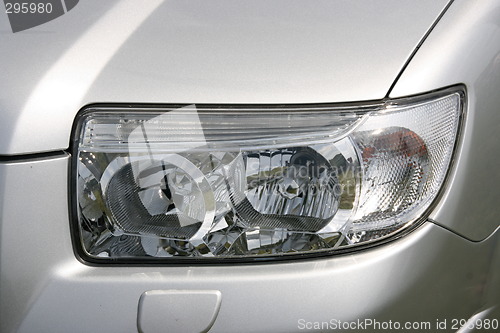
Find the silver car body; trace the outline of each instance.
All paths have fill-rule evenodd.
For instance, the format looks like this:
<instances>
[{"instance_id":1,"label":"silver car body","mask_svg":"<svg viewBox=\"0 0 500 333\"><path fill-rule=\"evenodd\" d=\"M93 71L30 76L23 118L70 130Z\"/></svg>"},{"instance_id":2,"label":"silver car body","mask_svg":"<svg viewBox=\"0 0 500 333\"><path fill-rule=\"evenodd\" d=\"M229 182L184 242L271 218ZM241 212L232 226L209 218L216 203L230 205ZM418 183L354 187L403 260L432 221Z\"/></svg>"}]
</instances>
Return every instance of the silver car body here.
<instances>
[{"instance_id":1,"label":"silver car body","mask_svg":"<svg viewBox=\"0 0 500 333\"><path fill-rule=\"evenodd\" d=\"M201 331L211 327L211 332L291 332L317 328L315 323L372 319L381 322L431 322L436 332L436 323L446 321L450 331L453 320L476 318L500 319L499 147L500 137L500 2L493 0L446 0L358 2L342 0L309 2L303 1L89 1L82 2L64 16L36 28L12 35L6 19L0 21L0 332L124 332L164 330ZM70 230L69 195L70 140L75 116L83 106L94 103L216 103L279 104L369 101L415 95L458 84L464 85L467 93L466 118L445 188L427 221L416 230L392 242L366 250L331 257L251 265L97 266L80 261L74 253ZM166 315L159 308L138 306L144 292L163 290L178 306L178 310ZM185 319L186 307L191 315Z\"/></svg>"}]
</instances>

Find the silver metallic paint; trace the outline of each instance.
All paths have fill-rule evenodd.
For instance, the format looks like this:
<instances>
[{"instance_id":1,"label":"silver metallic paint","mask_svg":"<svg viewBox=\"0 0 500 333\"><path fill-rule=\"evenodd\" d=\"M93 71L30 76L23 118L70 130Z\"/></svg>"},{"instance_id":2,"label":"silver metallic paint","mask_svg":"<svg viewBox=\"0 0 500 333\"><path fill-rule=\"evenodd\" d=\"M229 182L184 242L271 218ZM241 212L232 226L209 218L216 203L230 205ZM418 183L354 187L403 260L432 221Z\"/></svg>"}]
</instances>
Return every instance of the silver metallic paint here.
<instances>
[{"instance_id":1,"label":"silver metallic paint","mask_svg":"<svg viewBox=\"0 0 500 333\"><path fill-rule=\"evenodd\" d=\"M68 156L0 163L0 332L83 332L94 331L135 332L139 297L147 290L191 289L220 290L222 297L220 312L211 331L298 332L297 321L352 320L363 318L406 321L465 318L483 310L494 308L490 316L499 318L500 280L500 233L498 229L500 176L493 172L498 165L500 73L499 2L493 0L473 1L456 0L415 55L391 92L391 97L412 95L463 82L469 94L466 128L447 192L431 217L438 223L475 241L468 240L429 222L404 238L374 249L330 258L262 265L147 267L91 267L76 260L69 235L68 196ZM0 23L2 46L0 50L2 81L0 85L0 156L67 149L73 116L83 104L95 102L181 102L248 103L341 102L383 98L410 54L447 1L386 1L357 10L355 2L330 1L325 8L301 10L297 0L284 13L280 4L265 2L245 3L245 11L231 6L218 13L193 2L167 2L152 10L111 54L108 62L92 58L92 44L83 37L95 27L122 27L115 14L134 16L130 4L118 5L111 1L85 1L65 16L11 39L3 19ZM49 91L52 84L67 86L69 96L56 90L26 108L35 91ZM357 18L348 23L339 10L331 14L339 20L327 20L326 8L334 9L339 4ZM44 82L49 69L80 64L69 74L55 71L55 76ZM150 42L148 36L157 29L166 29L168 37ZM71 54L90 54L90 58L63 58L75 46ZM78 86L79 71L88 78L84 87ZM174 45L184 45L181 53L170 53ZM170 21L161 22L161 15L169 15ZM358 50L352 56L343 50ZM267 28L280 33L267 34ZM346 34L344 25L352 25ZM327 28L332 36L322 34Z\"/></svg>"},{"instance_id":2,"label":"silver metallic paint","mask_svg":"<svg viewBox=\"0 0 500 333\"><path fill-rule=\"evenodd\" d=\"M315 260L259 265L119 267L93 267L85 265L75 258L70 240L66 201L68 156L47 160L0 164L0 186L3 203L1 212L2 228L0 243L1 281L0 309L2 314L0 332L135 332L138 302L142 293L148 290L219 290L223 296L220 311L211 332L232 332L239 330L254 332L297 332L297 321L302 318L311 321L321 321L333 319L352 320L359 318L376 318L380 320L430 320L470 316L480 307L494 242L498 241L499 233L484 242L472 243L430 223L405 237L389 244L358 253ZM193 307L200 312L213 310Z\"/></svg>"},{"instance_id":3,"label":"silver metallic paint","mask_svg":"<svg viewBox=\"0 0 500 333\"><path fill-rule=\"evenodd\" d=\"M463 133L463 139L456 156L456 162L446 194L430 218L472 240L477 241L483 240L499 227L500 221L499 205L500 201L500 175L498 171L500 164L500 92L500 2L492 0L487 1L455 0L405 70L390 94L392 98L415 94L445 86L460 83L465 84L468 96L465 127Z\"/></svg>"},{"instance_id":4,"label":"silver metallic paint","mask_svg":"<svg viewBox=\"0 0 500 333\"><path fill-rule=\"evenodd\" d=\"M204 103L305 103L357 101L383 98L409 56L449 0L386 0L382 2L327 0L316 1L313 7L306 0L254 1L170 1L150 0L143 2L86 0L62 17L24 32L12 34L6 20L0 21L1 57L0 107L2 114L0 125L0 155L12 155L65 149L69 147L71 125L77 111L86 104L99 102Z\"/></svg>"}]
</instances>

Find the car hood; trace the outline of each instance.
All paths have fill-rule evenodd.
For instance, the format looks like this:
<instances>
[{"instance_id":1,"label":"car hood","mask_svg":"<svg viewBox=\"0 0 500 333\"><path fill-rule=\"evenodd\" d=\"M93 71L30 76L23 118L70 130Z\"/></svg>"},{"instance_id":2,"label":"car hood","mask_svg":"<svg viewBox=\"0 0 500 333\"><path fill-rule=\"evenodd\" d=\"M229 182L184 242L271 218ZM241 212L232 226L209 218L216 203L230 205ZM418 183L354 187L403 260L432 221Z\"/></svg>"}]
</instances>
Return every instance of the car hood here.
<instances>
[{"instance_id":1,"label":"car hood","mask_svg":"<svg viewBox=\"0 0 500 333\"><path fill-rule=\"evenodd\" d=\"M313 6L310 1L109 1L85 0L64 15L45 24L19 33L12 33L5 15L0 21L0 71L2 75L0 85L0 155L12 155L63 150L68 149L74 117L83 106L93 103L314 103L374 100L383 98L418 45L446 6L448 0L414 0L355 1L337 0L315 1Z\"/></svg>"}]
</instances>

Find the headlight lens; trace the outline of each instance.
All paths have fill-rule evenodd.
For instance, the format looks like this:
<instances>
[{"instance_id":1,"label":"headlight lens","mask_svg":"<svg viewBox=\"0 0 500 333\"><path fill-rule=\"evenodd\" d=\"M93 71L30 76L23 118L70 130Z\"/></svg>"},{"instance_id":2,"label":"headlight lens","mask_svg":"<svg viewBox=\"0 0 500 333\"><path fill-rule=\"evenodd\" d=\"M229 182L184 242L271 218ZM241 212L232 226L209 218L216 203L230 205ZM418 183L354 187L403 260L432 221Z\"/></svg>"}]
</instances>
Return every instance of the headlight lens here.
<instances>
[{"instance_id":1,"label":"headlight lens","mask_svg":"<svg viewBox=\"0 0 500 333\"><path fill-rule=\"evenodd\" d=\"M413 224L420 219L436 197L444 181L456 141L463 101L463 91L455 89L422 96L362 105L242 106L216 106L204 105L153 107L88 107L78 119L74 159L74 181L77 242L86 258L103 260L115 258L165 260L172 258L260 258L338 250L387 237Z\"/></svg>"}]
</instances>

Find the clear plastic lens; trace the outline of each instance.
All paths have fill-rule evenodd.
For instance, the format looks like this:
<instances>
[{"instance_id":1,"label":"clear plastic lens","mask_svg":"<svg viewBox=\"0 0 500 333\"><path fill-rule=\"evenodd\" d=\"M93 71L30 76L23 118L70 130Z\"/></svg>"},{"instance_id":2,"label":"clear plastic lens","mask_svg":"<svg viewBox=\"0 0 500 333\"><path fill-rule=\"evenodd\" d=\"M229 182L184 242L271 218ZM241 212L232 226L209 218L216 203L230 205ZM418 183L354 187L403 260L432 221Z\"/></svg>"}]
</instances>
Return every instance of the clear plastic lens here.
<instances>
[{"instance_id":1,"label":"clear plastic lens","mask_svg":"<svg viewBox=\"0 0 500 333\"><path fill-rule=\"evenodd\" d=\"M128 258L169 257L215 258L268 256L333 250L367 242L392 234L416 221L434 200L444 180L451 158L457 134L462 100L462 92L449 92L390 103L343 107L229 108L195 107L124 110L119 108L92 109L81 118L76 158L78 228L83 248L90 257Z\"/></svg>"},{"instance_id":2,"label":"clear plastic lens","mask_svg":"<svg viewBox=\"0 0 500 333\"><path fill-rule=\"evenodd\" d=\"M135 109L132 113L118 109L93 113L84 120L81 143L87 151L106 152L142 152L146 149L151 149L157 152L198 151L216 150L216 151L260 149L293 145L304 145L322 142L330 142L335 138L340 138L344 136L361 121L366 113L381 107L381 105L372 105L368 107L333 108L329 107L292 108L257 109L245 108L203 108L192 105L180 108L146 109Z\"/></svg>"}]
</instances>

